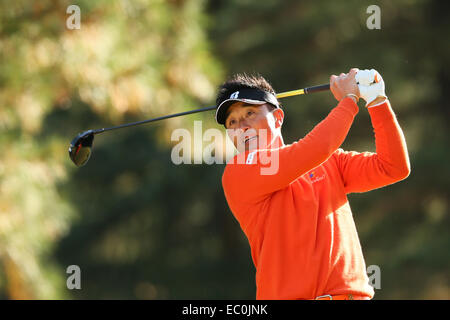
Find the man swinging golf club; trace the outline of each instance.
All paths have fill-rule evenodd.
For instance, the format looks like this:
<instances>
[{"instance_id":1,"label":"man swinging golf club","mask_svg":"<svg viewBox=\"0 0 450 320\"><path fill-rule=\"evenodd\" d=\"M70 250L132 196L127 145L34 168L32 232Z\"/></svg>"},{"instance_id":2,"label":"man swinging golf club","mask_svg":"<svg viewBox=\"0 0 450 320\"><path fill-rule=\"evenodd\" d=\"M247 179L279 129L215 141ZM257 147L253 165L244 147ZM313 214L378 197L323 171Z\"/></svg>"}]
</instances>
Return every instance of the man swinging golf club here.
<instances>
[{"instance_id":1,"label":"man swinging golf club","mask_svg":"<svg viewBox=\"0 0 450 320\"><path fill-rule=\"evenodd\" d=\"M245 161L229 161L223 174L222 181L224 192L230 208L248 239L256 272L256 299L330 299L337 300L360 299L371 299L375 293L369 284L364 258L346 194L354 192L364 192L385 186L406 178L411 172L405 139L385 94L384 80L376 70L360 70L353 68L348 73L330 77L330 89L339 103L312 131L303 138L289 145L284 144L281 129L284 117L283 111L270 84L261 76L236 75L220 87L217 99L216 121L226 127L229 136L240 153L237 157L244 155ZM358 111L359 97L365 100L375 134L376 152L348 152L339 148L346 136ZM278 162L275 172L262 174L269 153L271 159Z\"/></svg>"}]
</instances>

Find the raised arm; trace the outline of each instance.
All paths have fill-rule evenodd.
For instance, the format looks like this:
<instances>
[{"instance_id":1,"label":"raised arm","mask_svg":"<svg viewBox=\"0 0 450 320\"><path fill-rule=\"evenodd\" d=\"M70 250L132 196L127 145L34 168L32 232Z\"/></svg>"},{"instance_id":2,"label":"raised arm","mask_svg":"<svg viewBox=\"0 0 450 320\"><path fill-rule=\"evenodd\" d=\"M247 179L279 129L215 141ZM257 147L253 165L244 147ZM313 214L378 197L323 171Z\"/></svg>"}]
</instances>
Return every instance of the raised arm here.
<instances>
[{"instance_id":1,"label":"raised arm","mask_svg":"<svg viewBox=\"0 0 450 320\"><path fill-rule=\"evenodd\" d=\"M366 101L372 124L375 133L376 153L364 152L364 153L337 151L334 156L341 173L345 187L347 193L368 191L377 188L405 179L410 174L410 165L407 148L404 136L389 102L384 91L384 82L380 75L373 69L363 71L355 78L360 81L360 89L361 95Z\"/></svg>"},{"instance_id":2,"label":"raised arm","mask_svg":"<svg viewBox=\"0 0 450 320\"><path fill-rule=\"evenodd\" d=\"M404 136L389 102L386 100L381 103L368 108L375 134L376 153L366 152L361 153L355 152L345 152L340 148L334 155L342 176L345 187L346 193L357 192L363 192L379 188L397 182L406 178L410 172L410 165L407 148Z\"/></svg>"}]
</instances>

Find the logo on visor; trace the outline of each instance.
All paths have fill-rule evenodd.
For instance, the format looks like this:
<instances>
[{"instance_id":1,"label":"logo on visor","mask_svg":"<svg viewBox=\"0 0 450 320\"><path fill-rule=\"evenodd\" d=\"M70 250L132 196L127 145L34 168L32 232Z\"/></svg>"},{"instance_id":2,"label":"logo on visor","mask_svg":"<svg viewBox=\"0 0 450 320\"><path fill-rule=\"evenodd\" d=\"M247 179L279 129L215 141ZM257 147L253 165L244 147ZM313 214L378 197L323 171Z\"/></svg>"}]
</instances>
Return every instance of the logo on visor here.
<instances>
[{"instance_id":1,"label":"logo on visor","mask_svg":"<svg viewBox=\"0 0 450 320\"><path fill-rule=\"evenodd\" d=\"M234 92L234 93L230 95L230 99L234 99L238 98L239 94L239 91L238 91Z\"/></svg>"}]
</instances>

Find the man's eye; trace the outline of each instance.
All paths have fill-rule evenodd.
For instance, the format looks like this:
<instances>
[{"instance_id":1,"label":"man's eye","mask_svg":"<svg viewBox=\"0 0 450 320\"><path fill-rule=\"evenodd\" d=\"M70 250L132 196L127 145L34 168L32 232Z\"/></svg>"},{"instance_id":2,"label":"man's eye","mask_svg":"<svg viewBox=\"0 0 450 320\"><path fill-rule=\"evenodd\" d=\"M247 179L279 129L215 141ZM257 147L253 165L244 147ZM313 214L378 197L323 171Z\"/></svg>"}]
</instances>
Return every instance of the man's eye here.
<instances>
[{"instance_id":1,"label":"man's eye","mask_svg":"<svg viewBox=\"0 0 450 320\"><path fill-rule=\"evenodd\" d=\"M249 116L255 113L252 111L248 111L247 114Z\"/></svg>"},{"instance_id":2,"label":"man's eye","mask_svg":"<svg viewBox=\"0 0 450 320\"><path fill-rule=\"evenodd\" d=\"M229 125L231 125L235 124L236 121L234 120L230 120L229 123Z\"/></svg>"}]
</instances>

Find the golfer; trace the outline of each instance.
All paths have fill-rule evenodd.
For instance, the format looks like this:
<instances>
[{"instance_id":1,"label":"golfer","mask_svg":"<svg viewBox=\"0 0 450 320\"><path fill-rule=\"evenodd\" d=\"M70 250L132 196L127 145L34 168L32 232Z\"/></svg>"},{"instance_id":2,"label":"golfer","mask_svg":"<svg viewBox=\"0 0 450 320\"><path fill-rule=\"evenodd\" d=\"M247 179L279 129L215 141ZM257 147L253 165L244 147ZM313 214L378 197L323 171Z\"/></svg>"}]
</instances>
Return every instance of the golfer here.
<instances>
[{"instance_id":1,"label":"golfer","mask_svg":"<svg viewBox=\"0 0 450 320\"><path fill-rule=\"evenodd\" d=\"M365 192L391 184L406 178L410 172L410 165L404 136L385 93L385 85L379 73L374 70L360 70L353 68L348 73L330 77L331 91L338 102L325 119L303 138L285 146L281 132L284 117L284 113L270 84L261 76L236 75L220 87L217 99L216 119L218 123L224 125L230 138L240 153L227 163L222 179L223 188L229 206L249 241L252 257L256 270L256 299L331 299L335 300L370 299L374 296L374 290L369 284L363 255L347 195L354 192ZM340 148L359 109L357 103L360 97L365 100L375 134L376 153L345 151ZM276 171L268 173L263 171L268 158L277 162ZM245 162L236 160L243 154Z\"/></svg>"}]
</instances>

